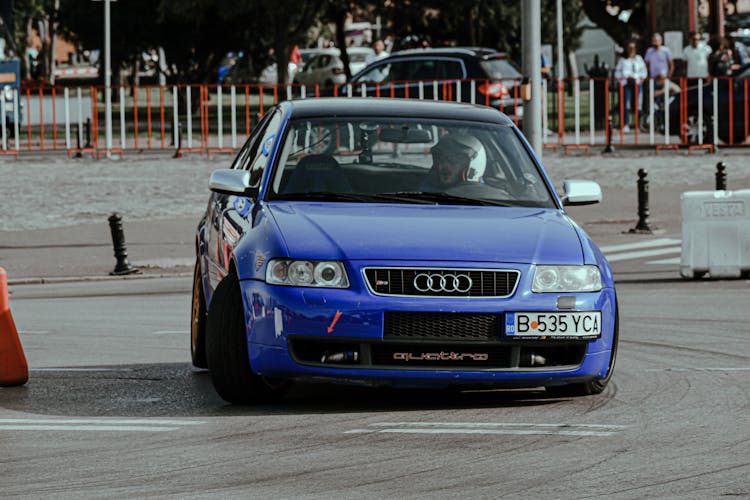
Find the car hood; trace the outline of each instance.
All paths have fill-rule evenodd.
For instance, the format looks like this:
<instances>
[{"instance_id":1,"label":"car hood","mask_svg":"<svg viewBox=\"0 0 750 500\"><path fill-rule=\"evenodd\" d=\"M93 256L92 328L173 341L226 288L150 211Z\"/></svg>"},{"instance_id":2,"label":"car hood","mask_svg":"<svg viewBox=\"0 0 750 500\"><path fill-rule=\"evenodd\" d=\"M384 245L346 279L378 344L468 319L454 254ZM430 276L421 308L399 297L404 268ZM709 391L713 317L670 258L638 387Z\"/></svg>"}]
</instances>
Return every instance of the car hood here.
<instances>
[{"instance_id":1,"label":"car hood","mask_svg":"<svg viewBox=\"0 0 750 500\"><path fill-rule=\"evenodd\" d=\"M276 221L291 258L350 260L411 260L536 263L579 264L583 262L581 243L572 223L563 212L555 209L437 205L413 205L292 202L276 202L265 205Z\"/></svg>"}]
</instances>

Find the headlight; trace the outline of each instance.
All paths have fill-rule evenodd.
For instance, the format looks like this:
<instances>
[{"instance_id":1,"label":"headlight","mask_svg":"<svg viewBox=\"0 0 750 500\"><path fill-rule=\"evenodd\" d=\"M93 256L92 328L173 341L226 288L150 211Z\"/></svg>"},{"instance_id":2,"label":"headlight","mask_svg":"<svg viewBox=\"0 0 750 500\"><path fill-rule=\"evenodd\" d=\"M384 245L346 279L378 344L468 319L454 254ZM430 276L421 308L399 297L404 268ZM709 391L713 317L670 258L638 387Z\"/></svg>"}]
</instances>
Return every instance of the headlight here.
<instances>
[{"instance_id":1,"label":"headlight","mask_svg":"<svg viewBox=\"0 0 750 500\"><path fill-rule=\"evenodd\" d=\"M541 265L536 268L533 280L532 291L536 293L575 292L593 292L601 290L602 286L601 277L599 270L596 266L589 265L575 266L555 266Z\"/></svg>"},{"instance_id":2,"label":"headlight","mask_svg":"<svg viewBox=\"0 0 750 500\"><path fill-rule=\"evenodd\" d=\"M349 283L346 272L342 263L337 261L316 261L281 259L271 259L268 264L266 272L266 281L270 284L292 286L313 287L348 288Z\"/></svg>"}]
</instances>

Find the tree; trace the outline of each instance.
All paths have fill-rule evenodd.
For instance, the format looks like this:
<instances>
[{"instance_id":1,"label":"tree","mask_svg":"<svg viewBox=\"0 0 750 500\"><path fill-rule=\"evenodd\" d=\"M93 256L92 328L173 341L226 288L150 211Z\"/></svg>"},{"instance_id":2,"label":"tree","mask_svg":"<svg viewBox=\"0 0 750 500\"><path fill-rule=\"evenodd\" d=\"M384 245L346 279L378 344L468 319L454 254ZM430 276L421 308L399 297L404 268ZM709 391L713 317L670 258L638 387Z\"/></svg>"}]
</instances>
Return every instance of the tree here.
<instances>
[{"instance_id":1,"label":"tree","mask_svg":"<svg viewBox=\"0 0 750 500\"><path fill-rule=\"evenodd\" d=\"M630 40L641 40L643 44L651 39L652 31L651 19L653 19L656 32L673 31L681 31L686 40L689 24L689 14L688 9L689 3L682 0L662 0L651 2L647 0L582 0L583 9L591 21L607 32L610 37L619 45L624 47ZM738 0L724 0L728 4L734 6ZM649 12L649 5L653 5L654 12ZM694 5L697 14L697 6L699 2L695 0Z\"/></svg>"},{"instance_id":2,"label":"tree","mask_svg":"<svg viewBox=\"0 0 750 500\"><path fill-rule=\"evenodd\" d=\"M522 53L521 12L521 2L509 2L505 0L472 0L468 2L456 2L452 0L429 0L421 2L399 2L397 6L395 2L385 2L391 6L382 10L390 21L396 36L402 38L411 34L421 35L427 39L467 46L482 46L494 48L508 53L511 59L520 62ZM563 2L563 41L567 51L572 51L579 47L581 32L579 25L583 17L579 2L567 0ZM542 0L542 41L555 44L556 39L556 0Z\"/></svg>"},{"instance_id":3,"label":"tree","mask_svg":"<svg viewBox=\"0 0 750 500\"><path fill-rule=\"evenodd\" d=\"M286 82L289 78L287 68L292 47L304 43L308 29L314 25L322 11L325 0L307 0L303 1L289 0L262 0L258 2L263 16L272 28L273 38L273 45L277 67L278 82Z\"/></svg>"}]
</instances>

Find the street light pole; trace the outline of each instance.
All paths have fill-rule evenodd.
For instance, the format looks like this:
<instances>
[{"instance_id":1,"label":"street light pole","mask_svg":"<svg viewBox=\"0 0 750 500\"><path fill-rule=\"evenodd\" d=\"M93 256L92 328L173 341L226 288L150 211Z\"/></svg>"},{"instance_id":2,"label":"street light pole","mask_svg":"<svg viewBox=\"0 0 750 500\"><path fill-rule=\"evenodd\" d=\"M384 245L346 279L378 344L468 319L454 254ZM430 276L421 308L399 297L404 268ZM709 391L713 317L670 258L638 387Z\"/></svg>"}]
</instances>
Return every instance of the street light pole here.
<instances>
[{"instance_id":1,"label":"street light pole","mask_svg":"<svg viewBox=\"0 0 750 500\"><path fill-rule=\"evenodd\" d=\"M541 159L543 143L541 122L542 118L541 97L542 92L541 63L541 15L540 0L521 0L522 8L522 41L523 63L523 74L530 86L530 95L524 104L523 121L523 131L537 156Z\"/></svg>"},{"instance_id":2,"label":"street light pole","mask_svg":"<svg viewBox=\"0 0 750 500\"><path fill-rule=\"evenodd\" d=\"M104 0L104 10L105 52L104 56L105 62L105 116L106 138L106 153L109 158L112 147L112 116L111 81L111 47L110 0Z\"/></svg>"}]
</instances>

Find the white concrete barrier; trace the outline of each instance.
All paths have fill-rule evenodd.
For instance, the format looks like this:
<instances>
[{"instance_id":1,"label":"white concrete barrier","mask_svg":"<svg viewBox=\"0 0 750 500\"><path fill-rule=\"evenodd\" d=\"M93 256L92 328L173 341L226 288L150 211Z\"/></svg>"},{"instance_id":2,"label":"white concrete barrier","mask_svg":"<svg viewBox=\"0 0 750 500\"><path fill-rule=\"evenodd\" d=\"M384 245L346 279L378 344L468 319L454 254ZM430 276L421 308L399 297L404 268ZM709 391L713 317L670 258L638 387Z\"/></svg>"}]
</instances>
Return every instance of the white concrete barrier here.
<instances>
[{"instance_id":1,"label":"white concrete barrier","mask_svg":"<svg viewBox=\"0 0 750 500\"><path fill-rule=\"evenodd\" d=\"M701 277L707 273L712 278L734 278L750 274L750 189L732 191L698 191L681 193L682 226L682 247L680 273L685 278Z\"/></svg>"}]
</instances>

